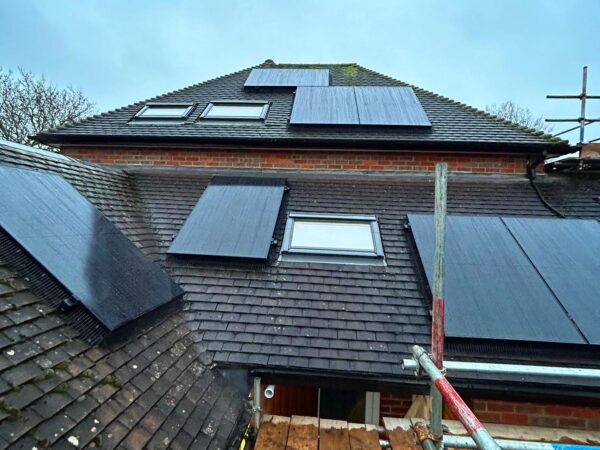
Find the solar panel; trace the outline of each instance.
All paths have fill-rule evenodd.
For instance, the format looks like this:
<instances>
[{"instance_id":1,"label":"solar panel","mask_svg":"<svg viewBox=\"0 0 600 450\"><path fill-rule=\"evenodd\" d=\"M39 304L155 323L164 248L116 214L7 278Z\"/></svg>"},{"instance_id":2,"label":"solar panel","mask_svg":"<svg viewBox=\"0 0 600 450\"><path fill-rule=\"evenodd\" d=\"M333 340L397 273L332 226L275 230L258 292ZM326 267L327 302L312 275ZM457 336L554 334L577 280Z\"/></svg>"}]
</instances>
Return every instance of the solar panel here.
<instances>
[{"instance_id":1,"label":"solar panel","mask_svg":"<svg viewBox=\"0 0 600 450\"><path fill-rule=\"evenodd\" d=\"M504 218L507 227L524 250L545 281L555 294L588 341L593 344L600 344L600 225L596 220L556 219L535 218L531 219L513 218Z\"/></svg>"},{"instance_id":2,"label":"solar panel","mask_svg":"<svg viewBox=\"0 0 600 450\"><path fill-rule=\"evenodd\" d=\"M329 86L329 69L284 69L258 68L252 70L245 82L244 87L287 87L310 86Z\"/></svg>"},{"instance_id":3,"label":"solar panel","mask_svg":"<svg viewBox=\"0 0 600 450\"><path fill-rule=\"evenodd\" d=\"M84 197L61 176L44 172L0 166L0 227L53 276L78 301L109 330L114 330L120 326L172 300L183 293L158 265L147 259L131 242Z\"/></svg>"},{"instance_id":4,"label":"solar panel","mask_svg":"<svg viewBox=\"0 0 600 450\"><path fill-rule=\"evenodd\" d=\"M527 256L508 230L500 217L447 216L445 260L446 335L450 337L498 339L564 343L587 343L581 335ZM409 222L428 281L432 285L434 245L434 223L432 214L409 214Z\"/></svg>"},{"instance_id":5,"label":"solar panel","mask_svg":"<svg viewBox=\"0 0 600 450\"><path fill-rule=\"evenodd\" d=\"M413 91L411 87L369 86L356 86L355 92L360 125L416 126L432 126L421 104Z\"/></svg>"},{"instance_id":6,"label":"solar panel","mask_svg":"<svg viewBox=\"0 0 600 450\"><path fill-rule=\"evenodd\" d=\"M215 177L207 187L168 250L170 254L198 255L245 258L267 259L285 187L285 179L273 178Z\"/></svg>"},{"instance_id":7,"label":"solar panel","mask_svg":"<svg viewBox=\"0 0 600 450\"><path fill-rule=\"evenodd\" d=\"M311 124L334 125L358 125L359 121L354 90L353 87L343 86L336 86L332 87L299 87L296 92L290 120L290 124Z\"/></svg>"},{"instance_id":8,"label":"solar panel","mask_svg":"<svg viewBox=\"0 0 600 450\"><path fill-rule=\"evenodd\" d=\"M290 120L290 124L307 125L325 125L410 126L427 127L431 126L426 114L412 89L407 87L365 86L354 87L348 86L330 86L326 87L298 87L295 96Z\"/></svg>"}]
</instances>

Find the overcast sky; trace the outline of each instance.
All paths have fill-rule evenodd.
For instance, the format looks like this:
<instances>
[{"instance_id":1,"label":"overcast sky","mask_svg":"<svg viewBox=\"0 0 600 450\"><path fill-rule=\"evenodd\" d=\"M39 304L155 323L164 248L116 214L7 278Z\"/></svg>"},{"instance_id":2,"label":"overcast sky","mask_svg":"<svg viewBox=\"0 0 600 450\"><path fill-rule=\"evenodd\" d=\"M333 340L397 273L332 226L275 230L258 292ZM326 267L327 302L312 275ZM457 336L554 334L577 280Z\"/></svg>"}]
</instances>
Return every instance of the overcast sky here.
<instances>
[{"instance_id":1,"label":"overcast sky","mask_svg":"<svg viewBox=\"0 0 600 450\"><path fill-rule=\"evenodd\" d=\"M477 107L512 100L545 117L578 117L580 107L577 101L545 99L548 93L579 93L582 65L589 65L588 92L600 95L600 0L444 0L436 1L268 0L195 0L85 0L0 0L0 67L13 69L19 66L39 74L61 86L72 85L79 88L96 103L99 111L108 110L271 59L277 62L329 63L354 62ZM600 117L600 100L590 100L589 116ZM600 123L589 127L587 138L600 137ZM559 124L554 131L569 127Z\"/></svg>"}]
</instances>

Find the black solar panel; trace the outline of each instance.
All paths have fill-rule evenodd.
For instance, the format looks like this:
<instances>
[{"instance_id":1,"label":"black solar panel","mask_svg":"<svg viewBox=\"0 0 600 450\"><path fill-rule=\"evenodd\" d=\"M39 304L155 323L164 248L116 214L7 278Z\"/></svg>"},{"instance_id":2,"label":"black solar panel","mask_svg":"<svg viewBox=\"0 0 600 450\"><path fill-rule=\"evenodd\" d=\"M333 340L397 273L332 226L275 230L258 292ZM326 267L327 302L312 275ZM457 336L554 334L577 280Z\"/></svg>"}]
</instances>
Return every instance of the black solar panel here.
<instances>
[{"instance_id":1,"label":"black solar panel","mask_svg":"<svg viewBox=\"0 0 600 450\"><path fill-rule=\"evenodd\" d=\"M207 187L168 250L170 254L200 255L226 257L267 259L285 187L285 179L230 177L215 177Z\"/></svg>"},{"instance_id":2,"label":"black solar panel","mask_svg":"<svg viewBox=\"0 0 600 450\"><path fill-rule=\"evenodd\" d=\"M329 86L329 69L280 69L258 68L251 71L244 85L246 87L287 87L310 86Z\"/></svg>"},{"instance_id":3,"label":"black solar panel","mask_svg":"<svg viewBox=\"0 0 600 450\"><path fill-rule=\"evenodd\" d=\"M109 330L114 330L120 326L180 296L183 292L157 265L146 258L131 242L84 197L62 177L51 173L0 166L0 227L56 279L94 316Z\"/></svg>"},{"instance_id":4,"label":"black solar panel","mask_svg":"<svg viewBox=\"0 0 600 450\"><path fill-rule=\"evenodd\" d=\"M552 219L536 218L532 219L512 218L504 218L507 227L531 260L545 281L555 294L588 341L593 344L600 344L600 224L595 220L561 219Z\"/></svg>"},{"instance_id":5,"label":"black solar panel","mask_svg":"<svg viewBox=\"0 0 600 450\"><path fill-rule=\"evenodd\" d=\"M299 87L296 92L290 120L290 124L315 124L358 125L359 121L354 90L354 87L338 86L333 87Z\"/></svg>"},{"instance_id":6,"label":"black solar panel","mask_svg":"<svg viewBox=\"0 0 600 450\"><path fill-rule=\"evenodd\" d=\"M361 86L357 87L343 86L332 86L330 87L299 87L296 92L290 120L290 124L303 125L341 125L382 126L410 126L427 127L431 126L426 114L412 89L407 87Z\"/></svg>"},{"instance_id":7,"label":"black solar panel","mask_svg":"<svg viewBox=\"0 0 600 450\"><path fill-rule=\"evenodd\" d=\"M367 86L356 86L355 92L360 125L418 126L432 126L421 104L413 91L411 87Z\"/></svg>"},{"instance_id":8,"label":"black solar panel","mask_svg":"<svg viewBox=\"0 0 600 450\"><path fill-rule=\"evenodd\" d=\"M445 285L446 313L446 335L450 337L499 339L565 343L586 343L577 327L571 320L532 263L511 234L502 219L497 217L448 216L447 221L445 254L446 258ZM421 260L430 285L432 281L434 246L434 223L432 214L409 214L409 220Z\"/></svg>"}]
</instances>

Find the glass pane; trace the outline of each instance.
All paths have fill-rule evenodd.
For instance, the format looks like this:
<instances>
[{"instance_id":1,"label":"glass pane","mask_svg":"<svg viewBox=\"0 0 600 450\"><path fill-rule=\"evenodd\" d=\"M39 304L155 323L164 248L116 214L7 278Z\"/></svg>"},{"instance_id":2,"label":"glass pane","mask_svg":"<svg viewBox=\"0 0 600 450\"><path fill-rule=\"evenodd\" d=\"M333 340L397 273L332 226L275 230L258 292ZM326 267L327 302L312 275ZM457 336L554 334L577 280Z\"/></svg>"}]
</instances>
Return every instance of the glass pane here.
<instances>
[{"instance_id":1,"label":"glass pane","mask_svg":"<svg viewBox=\"0 0 600 450\"><path fill-rule=\"evenodd\" d=\"M162 107L150 106L138 117L153 117L157 116L164 117L181 117L187 111L188 107Z\"/></svg>"},{"instance_id":2,"label":"glass pane","mask_svg":"<svg viewBox=\"0 0 600 450\"><path fill-rule=\"evenodd\" d=\"M216 104L210 109L206 117L237 117L260 118L264 105L250 105L234 104L230 105L220 104Z\"/></svg>"},{"instance_id":3,"label":"glass pane","mask_svg":"<svg viewBox=\"0 0 600 450\"><path fill-rule=\"evenodd\" d=\"M370 222L335 221L315 220L295 220L293 230L291 244L291 248L306 248L340 250L367 251L375 252L375 250Z\"/></svg>"}]
</instances>

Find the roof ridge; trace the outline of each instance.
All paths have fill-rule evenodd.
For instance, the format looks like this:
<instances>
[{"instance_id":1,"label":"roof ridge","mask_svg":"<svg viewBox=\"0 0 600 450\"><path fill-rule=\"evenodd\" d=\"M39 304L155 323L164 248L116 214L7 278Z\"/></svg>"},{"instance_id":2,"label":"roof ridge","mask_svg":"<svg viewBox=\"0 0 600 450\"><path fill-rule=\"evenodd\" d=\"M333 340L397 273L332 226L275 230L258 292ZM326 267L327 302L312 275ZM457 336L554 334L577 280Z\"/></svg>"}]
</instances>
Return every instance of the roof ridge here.
<instances>
[{"instance_id":1,"label":"roof ridge","mask_svg":"<svg viewBox=\"0 0 600 450\"><path fill-rule=\"evenodd\" d=\"M285 67L297 67L302 68L321 67L325 68L326 67L335 67L348 66L352 66L361 67L356 63L352 62L353 63L296 63L272 63L276 66Z\"/></svg>"},{"instance_id":2,"label":"roof ridge","mask_svg":"<svg viewBox=\"0 0 600 450\"><path fill-rule=\"evenodd\" d=\"M381 73L357 64L357 67L370 73L402 84L412 88L416 91L424 94L429 95L471 112L490 119L498 123L510 126L512 128L529 133L534 136L542 138L552 143L568 144L568 141L562 139L539 130L521 125L506 119L504 119L477 108L436 93L412 84Z\"/></svg>"}]
</instances>

